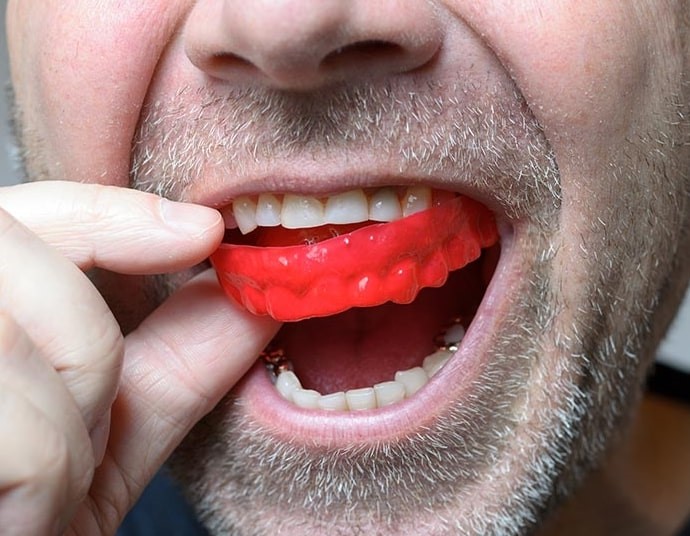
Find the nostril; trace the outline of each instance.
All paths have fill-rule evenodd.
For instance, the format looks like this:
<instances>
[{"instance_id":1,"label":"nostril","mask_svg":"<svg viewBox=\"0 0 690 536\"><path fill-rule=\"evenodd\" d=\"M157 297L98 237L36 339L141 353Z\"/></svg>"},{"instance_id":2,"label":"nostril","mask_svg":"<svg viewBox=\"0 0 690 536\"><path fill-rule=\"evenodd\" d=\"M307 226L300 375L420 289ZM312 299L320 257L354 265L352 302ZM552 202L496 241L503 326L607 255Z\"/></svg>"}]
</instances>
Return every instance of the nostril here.
<instances>
[{"instance_id":1,"label":"nostril","mask_svg":"<svg viewBox=\"0 0 690 536\"><path fill-rule=\"evenodd\" d=\"M433 2L416 0L323 0L307 2L300 0L251 0L200 1L194 2L183 32L185 52L193 65L218 80L235 81L252 85L256 83L284 90L308 91L323 85L416 72L431 65L442 47L444 28Z\"/></svg>"},{"instance_id":2,"label":"nostril","mask_svg":"<svg viewBox=\"0 0 690 536\"><path fill-rule=\"evenodd\" d=\"M231 68L246 68L254 66L253 63L239 55L231 53L218 53L210 56L207 60L205 67L210 72L221 72L226 69Z\"/></svg>"},{"instance_id":3,"label":"nostril","mask_svg":"<svg viewBox=\"0 0 690 536\"><path fill-rule=\"evenodd\" d=\"M362 40L333 50L322 59L320 63L316 61L322 73L343 71L355 65L361 66L362 72L369 71L376 66L389 62L394 63L403 63L406 54L405 47L384 40ZM229 70L251 72L258 69L276 80L292 76L296 73L300 73L302 84L308 79L309 72L298 68L310 64L304 60L305 55L294 58L285 52L280 61L276 59L269 62L258 64L236 53L223 52L209 55L203 62L203 69L213 76L220 76Z\"/></svg>"},{"instance_id":4,"label":"nostril","mask_svg":"<svg viewBox=\"0 0 690 536\"><path fill-rule=\"evenodd\" d=\"M338 67L349 63L365 62L373 60L379 61L394 60L404 55L404 48L394 43L380 40L364 40L340 47L331 52L322 60L321 64L323 67L330 68Z\"/></svg>"}]
</instances>

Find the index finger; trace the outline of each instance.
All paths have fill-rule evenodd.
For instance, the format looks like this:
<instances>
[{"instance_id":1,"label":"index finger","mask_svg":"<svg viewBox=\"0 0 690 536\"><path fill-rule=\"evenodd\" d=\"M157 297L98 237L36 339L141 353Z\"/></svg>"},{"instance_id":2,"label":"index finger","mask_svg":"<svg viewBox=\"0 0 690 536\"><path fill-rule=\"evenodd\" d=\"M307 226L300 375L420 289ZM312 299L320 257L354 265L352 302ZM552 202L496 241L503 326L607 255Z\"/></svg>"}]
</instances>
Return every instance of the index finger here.
<instances>
[{"instance_id":1,"label":"index finger","mask_svg":"<svg viewBox=\"0 0 690 536\"><path fill-rule=\"evenodd\" d=\"M147 274L179 270L200 262L216 248L222 239L224 228L220 214L213 209L193 204L173 202L155 195L125 188L65 181L45 181L0 188L0 207L83 270L96 266L124 274Z\"/></svg>"}]
</instances>

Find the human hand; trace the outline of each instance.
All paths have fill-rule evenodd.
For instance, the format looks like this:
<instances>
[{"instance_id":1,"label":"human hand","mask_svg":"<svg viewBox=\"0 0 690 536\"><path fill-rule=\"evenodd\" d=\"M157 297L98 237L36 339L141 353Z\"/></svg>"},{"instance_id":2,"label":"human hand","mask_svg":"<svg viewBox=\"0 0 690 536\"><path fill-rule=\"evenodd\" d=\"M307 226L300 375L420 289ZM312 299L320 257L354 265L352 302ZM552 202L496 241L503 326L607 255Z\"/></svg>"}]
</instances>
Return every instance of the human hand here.
<instances>
[{"instance_id":1,"label":"human hand","mask_svg":"<svg viewBox=\"0 0 690 536\"><path fill-rule=\"evenodd\" d=\"M150 194L114 187L57 182L47 182L0 188L0 453L0 523L4 534L112 534L153 474L191 428L245 372L278 327L272 320L255 317L230 305L210 272L192 279L125 338L115 318L83 271L95 266L123 274L149 274L179 271L202 261L219 245L224 228L219 214L207 208L173 203Z\"/></svg>"}]
</instances>

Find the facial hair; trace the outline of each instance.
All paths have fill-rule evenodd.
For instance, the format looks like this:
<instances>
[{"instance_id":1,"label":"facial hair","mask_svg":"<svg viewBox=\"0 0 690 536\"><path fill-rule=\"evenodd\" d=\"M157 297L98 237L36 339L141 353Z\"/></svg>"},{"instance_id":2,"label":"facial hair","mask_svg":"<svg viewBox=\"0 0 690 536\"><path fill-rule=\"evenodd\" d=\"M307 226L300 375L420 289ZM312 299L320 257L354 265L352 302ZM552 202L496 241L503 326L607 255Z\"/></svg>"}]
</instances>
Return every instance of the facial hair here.
<instances>
[{"instance_id":1,"label":"facial hair","mask_svg":"<svg viewBox=\"0 0 690 536\"><path fill-rule=\"evenodd\" d=\"M631 222L642 200L643 179L687 189L687 181L678 181L672 153L641 166L638 146L613 163L607 181L627 183L629 202L600 207L600 220L591 222L586 246L596 252L583 258L592 268L592 276L584 283L579 309L564 322L558 284L565 275L559 266L561 190L560 172L542 130L514 88L479 88L457 82L429 85L421 91L394 85L339 87L306 96L266 90L248 90L219 95L189 88L149 106L140 124L133 152L132 179L134 187L181 200L209 170L232 177L250 175L266 163L307 156L316 162L369 156L372 147L401 174L450 177L448 185L462 184L491 195L509 217L531 216L517 240L522 251L531 261L519 286L507 298L511 312L498 328L482 373L471 386L472 399L455 402L430 425L394 442L338 449L307 448L280 440L251 419L240 400L231 394L206 418L199 423L173 456L171 466L206 525L216 534L436 534L518 534L526 532L593 467L634 404L653 343L654 317L673 261L666 261L660 276L645 268L626 271L636 257L626 233L642 238L649 228ZM670 210L654 198L644 201L644 215L660 222L654 237L666 236L669 244L682 243L678 230L688 203ZM621 289L621 277L625 273L631 290Z\"/></svg>"}]
</instances>

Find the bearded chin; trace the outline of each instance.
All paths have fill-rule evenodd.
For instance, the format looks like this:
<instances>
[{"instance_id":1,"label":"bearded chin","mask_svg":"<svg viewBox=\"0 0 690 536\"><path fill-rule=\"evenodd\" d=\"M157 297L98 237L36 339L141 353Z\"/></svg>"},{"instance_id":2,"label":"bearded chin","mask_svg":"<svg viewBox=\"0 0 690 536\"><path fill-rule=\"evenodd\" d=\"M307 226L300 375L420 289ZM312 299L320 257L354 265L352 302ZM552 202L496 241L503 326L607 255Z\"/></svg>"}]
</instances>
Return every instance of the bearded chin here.
<instances>
[{"instance_id":1,"label":"bearded chin","mask_svg":"<svg viewBox=\"0 0 690 536\"><path fill-rule=\"evenodd\" d=\"M541 369L544 351L539 335L552 324L556 304L549 291L550 262L545 260L524 284L515 312L499 332L504 334L527 333L529 337L499 336L486 368L473 386L475 394L471 404L456 402L429 426L389 444L363 445L335 449L313 448L279 438L252 419L241 398L231 393L192 431L170 459L170 467L204 523L213 534L354 534L368 530L378 534L429 534L522 534L576 486L584 473L596 464L613 429L626 417L619 410L629 406L630 390L620 386L616 398L620 402L595 408L596 400L608 390L608 379L603 379L604 368L587 371L587 364L571 355L558 355L560 366L551 370ZM549 248L545 237L534 237L544 252ZM547 375L547 389L540 379L535 389L534 376Z\"/></svg>"},{"instance_id":2,"label":"bearded chin","mask_svg":"<svg viewBox=\"0 0 690 536\"><path fill-rule=\"evenodd\" d=\"M430 422L391 441L329 448L286 439L256 420L242 395L242 381L192 431L172 456L170 466L205 525L215 534L383 534L519 534L527 532L576 487L586 473L595 467L633 410L651 355L670 314L655 315L661 301L658 288L671 294L682 282L667 284L673 269L669 264L650 282L650 272L621 277L634 260L629 250L630 234L645 238L649 229L616 228L623 222L642 225L645 219L632 216L644 196L638 195L649 177L637 171L641 162L618 162L621 181L631 186L628 200L612 211L600 210L602 228L589 230L586 247L603 255L580 258L586 278L576 304L565 304L561 291L570 274L564 270L560 174L541 131L512 92L501 117L489 105L450 111L443 107L423 125L407 124L410 140L437 140L435 147L404 146L399 125L406 112L395 113L390 87L386 92L344 92L324 97L317 103L266 95L248 101L241 95L215 100L208 95L201 101L216 103L190 112L195 122L175 121L162 109L151 109L136 138L133 174L135 187L180 199L190 190L206 166L219 166L225 175L244 174L257 157L292 158L301 151L324 160L340 150L354 154L371 145L400 160L400 170L414 169L424 178L449 168L465 179L464 167L481 170L466 179L469 187L493 192L510 218L512 207L532 218L520 234L520 255L529 261L522 278L503 300L507 313L493 329L481 371L468 387L473 397L449 402ZM231 124L265 126L235 136L210 124L221 116ZM154 279L160 300L189 275ZM368 122L362 110L382 110L383 124ZM204 132L221 132L223 139L199 139ZM430 96L426 106L432 111L443 99ZM444 130L440 125L466 125L467 131ZM630 300L618 298L635 288L644 289ZM517 125L523 129L518 136L501 135ZM176 160L157 162L155 155L176 155ZM319 139L344 140L326 148ZM666 208L661 204L649 213L661 214ZM650 251L660 248L650 235ZM472 158L482 161L473 168Z\"/></svg>"}]
</instances>

